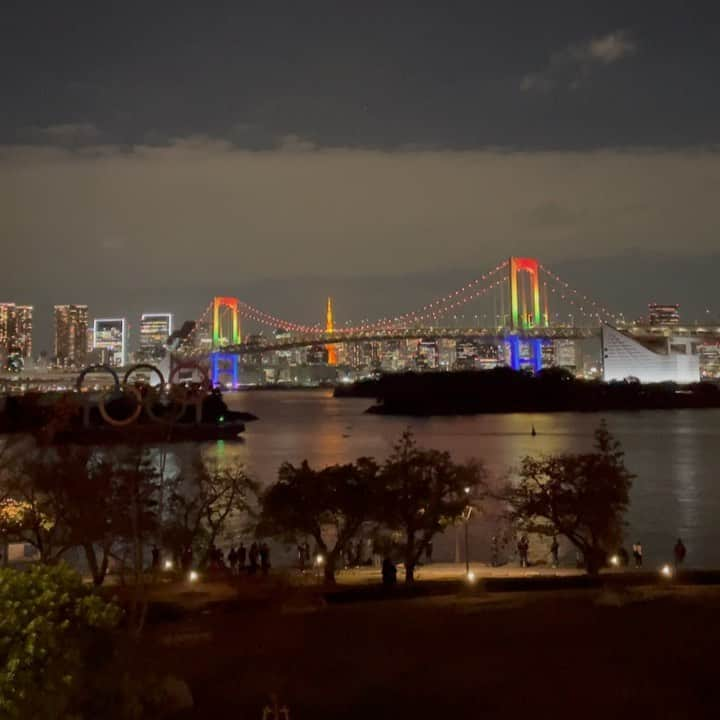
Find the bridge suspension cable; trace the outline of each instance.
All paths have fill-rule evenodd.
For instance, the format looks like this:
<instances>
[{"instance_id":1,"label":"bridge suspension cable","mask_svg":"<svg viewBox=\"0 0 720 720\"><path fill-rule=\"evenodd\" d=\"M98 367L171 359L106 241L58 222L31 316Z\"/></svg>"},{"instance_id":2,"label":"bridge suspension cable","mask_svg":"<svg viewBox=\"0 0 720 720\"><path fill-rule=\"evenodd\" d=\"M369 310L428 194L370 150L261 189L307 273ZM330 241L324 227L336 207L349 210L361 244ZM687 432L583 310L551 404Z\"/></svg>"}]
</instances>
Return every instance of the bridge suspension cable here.
<instances>
[{"instance_id":1,"label":"bridge suspension cable","mask_svg":"<svg viewBox=\"0 0 720 720\"><path fill-rule=\"evenodd\" d=\"M478 288L479 284L488 281L509 265L506 259L487 273L467 283L460 288L425 305L417 311L412 311L390 318L386 317L373 322L363 321L359 324L351 327L345 326L336 328L336 334L351 334L360 332L381 331L409 324L416 324L429 319L436 320L471 301L486 294L506 279L502 278ZM306 334L322 334L323 330L321 324L307 325L286 320L265 312L245 302L239 302L238 308L241 315L267 327L280 328L290 332L296 332Z\"/></svg>"},{"instance_id":2,"label":"bridge suspension cable","mask_svg":"<svg viewBox=\"0 0 720 720\"><path fill-rule=\"evenodd\" d=\"M560 298L579 310L586 317L595 318L601 322L611 321L615 324L623 322L624 319L621 314L614 313L602 304L598 302L574 288L555 273L540 263L539 267L544 274L560 286L556 288L551 288L551 292L560 296ZM585 308L589 305L589 309Z\"/></svg>"},{"instance_id":3,"label":"bridge suspension cable","mask_svg":"<svg viewBox=\"0 0 720 720\"><path fill-rule=\"evenodd\" d=\"M361 328L372 329L381 329L385 327L396 327L406 322L416 323L429 318L438 319L449 312L486 293L506 279L503 278L484 287L472 292L479 284L489 280L509 265L506 259L487 273L467 283L458 289L425 305L417 311L412 311L390 318L382 318L376 322L361 326ZM465 296L466 293L472 294Z\"/></svg>"}]
</instances>

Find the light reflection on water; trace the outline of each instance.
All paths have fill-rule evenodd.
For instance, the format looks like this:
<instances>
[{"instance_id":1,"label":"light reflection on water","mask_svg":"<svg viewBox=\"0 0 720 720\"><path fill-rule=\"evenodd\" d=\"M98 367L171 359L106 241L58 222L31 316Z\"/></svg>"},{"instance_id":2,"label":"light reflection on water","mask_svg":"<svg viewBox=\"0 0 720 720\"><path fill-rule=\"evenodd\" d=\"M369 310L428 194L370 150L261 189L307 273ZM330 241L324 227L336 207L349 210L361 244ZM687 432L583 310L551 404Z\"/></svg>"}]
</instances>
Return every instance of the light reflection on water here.
<instances>
[{"instance_id":1,"label":"light reflection on water","mask_svg":"<svg viewBox=\"0 0 720 720\"><path fill-rule=\"evenodd\" d=\"M261 420L248 424L242 443L219 442L201 447L185 444L170 446L166 459L166 476L173 476L184 465L190 465L199 450L222 462L243 464L249 473L263 484L272 482L282 461L298 463L306 458L315 467L349 461L365 455L384 460L403 429L410 427L422 445L450 451L456 459L479 458L494 477L501 477L526 454L583 451L592 447L593 433L603 415L592 413L516 414L436 418L387 417L363 414L371 402L363 399L335 400L329 391L261 391L225 395L229 407L255 413ZM675 538L682 537L688 548L687 564L699 567L720 567L720 488L717 483L720 440L720 409L605 413L609 428L622 443L628 468L637 475L633 486L631 507L627 518L626 547L638 539L643 543L648 566L655 567L670 559ZM474 516L470 527L471 559L487 561L493 525L489 520ZM452 560L457 552L455 532L451 531L435 543L435 559ZM530 435L533 424L538 435Z\"/></svg>"},{"instance_id":2,"label":"light reflection on water","mask_svg":"<svg viewBox=\"0 0 720 720\"><path fill-rule=\"evenodd\" d=\"M449 451L458 459L480 458L493 475L502 475L525 454L582 451L591 448L595 428L603 415L592 413L518 414L436 418L387 417L363 414L371 401L360 399L335 400L328 391L269 391L225 395L230 407L256 413L261 419L248 425L243 444L225 443L222 449L223 460L242 462L250 473L263 483L272 482L282 461L297 462L307 458L314 466L349 461L363 455L384 458L403 429L410 426L421 444ZM720 567L720 489L716 484L720 430L720 410L682 411L604 413L610 429L624 445L627 465L637 476L633 488L626 537L627 546L639 539L644 544L647 562L653 566L669 559L675 539L681 535L688 548L688 564ZM488 559L487 530L479 520L472 531L474 559ZM435 544L439 559L450 559L455 548L452 536ZM539 434L531 437L532 424Z\"/></svg>"}]
</instances>

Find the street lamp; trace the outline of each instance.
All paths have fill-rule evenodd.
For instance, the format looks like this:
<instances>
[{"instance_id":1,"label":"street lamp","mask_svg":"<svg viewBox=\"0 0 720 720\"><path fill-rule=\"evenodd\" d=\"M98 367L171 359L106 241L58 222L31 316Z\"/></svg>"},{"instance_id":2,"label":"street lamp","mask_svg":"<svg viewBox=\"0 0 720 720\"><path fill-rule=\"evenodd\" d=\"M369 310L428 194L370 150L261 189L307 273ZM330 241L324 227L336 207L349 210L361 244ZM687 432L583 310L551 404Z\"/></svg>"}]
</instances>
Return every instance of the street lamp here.
<instances>
[{"instance_id":1,"label":"street lamp","mask_svg":"<svg viewBox=\"0 0 720 720\"><path fill-rule=\"evenodd\" d=\"M470 574L469 551L469 544L468 527L473 508L468 503L463 510L464 530L465 553L466 575L469 579ZM468 485L464 489L466 497L469 497L471 489Z\"/></svg>"}]
</instances>

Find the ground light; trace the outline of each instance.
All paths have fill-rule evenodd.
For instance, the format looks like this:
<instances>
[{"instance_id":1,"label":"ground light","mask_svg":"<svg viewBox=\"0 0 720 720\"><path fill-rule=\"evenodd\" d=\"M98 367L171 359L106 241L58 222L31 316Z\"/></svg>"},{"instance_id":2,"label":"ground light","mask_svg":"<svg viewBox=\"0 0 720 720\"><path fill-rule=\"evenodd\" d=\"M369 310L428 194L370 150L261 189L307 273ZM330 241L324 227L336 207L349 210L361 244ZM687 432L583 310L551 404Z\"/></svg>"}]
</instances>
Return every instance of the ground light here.
<instances>
[{"instance_id":1,"label":"ground light","mask_svg":"<svg viewBox=\"0 0 720 720\"><path fill-rule=\"evenodd\" d=\"M169 559L164 561L164 569L167 570L172 570L174 565L172 560Z\"/></svg>"},{"instance_id":2,"label":"ground light","mask_svg":"<svg viewBox=\"0 0 720 720\"><path fill-rule=\"evenodd\" d=\"M319 553L316 557L315 561L316 565L320 566L323 565L324 561L324 556L320 554Z\"/></svg>"},{"instance_id":3,"label":"ground light","mask_svg":"<svg viewBox=\"0 0 720 720\"><path fill-rule=\"evenodd\" d=\"M193 570L189 572L188 577L189 582L193 583L198 581L199 579L199 574L195 571Z\"/></svg>"},{"instance_id":4,"label":"ground light","mask_svg":"<svg viewBox=\"0 0 720 720\"><path fill-rule=\"evenodd\" d=\"M664 577L667 578L671 578L673 574L673 572L672 567L668 564L664 564L660 570L660 574Z\"/></svg>"},{"instance_id":5,"label":"ground light","mask_svg":"<svg viewBox=\"0 0 720 720\"><path fill-rule=\"evenodd\" d=\"M471 584L474 584L476 580L476 576L474 572L473 571L469 571L466 575L467 582Z\"/></svg>"},{"instance_id":6,"label":"ground light","mask_svg":"<svg viewBox=\"0 0 720 720\"><path fill-rule=\"evenodd\" d=\"M610 564L614 566L614 567L618 567L620 563L619 557L617 555L613 555L610 559Z\"/></svg>"}]
</instances>

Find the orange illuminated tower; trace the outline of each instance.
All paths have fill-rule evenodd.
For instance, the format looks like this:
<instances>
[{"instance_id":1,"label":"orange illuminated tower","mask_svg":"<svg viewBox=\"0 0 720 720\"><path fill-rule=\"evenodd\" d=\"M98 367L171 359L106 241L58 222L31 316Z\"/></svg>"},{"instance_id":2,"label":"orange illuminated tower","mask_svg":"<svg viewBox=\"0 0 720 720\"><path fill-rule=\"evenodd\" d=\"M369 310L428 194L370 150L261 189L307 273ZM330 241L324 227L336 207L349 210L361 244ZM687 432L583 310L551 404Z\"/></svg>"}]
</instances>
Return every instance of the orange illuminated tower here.
<instances>
[{"instance_id":1,"label":"orange illuminated tower","mask_svg":"<svg viewBox=\"0 0 720 720\"><path fill-rule=\"evenodd\" d=\"M327 297L326 320L326 333L330 334L334 333L334 325L333 312L332 297ZM338 360L337 355L337 349L335 345L325 345L328 352L328 365L337 365Z\"/></svg>"}]
</instances>

